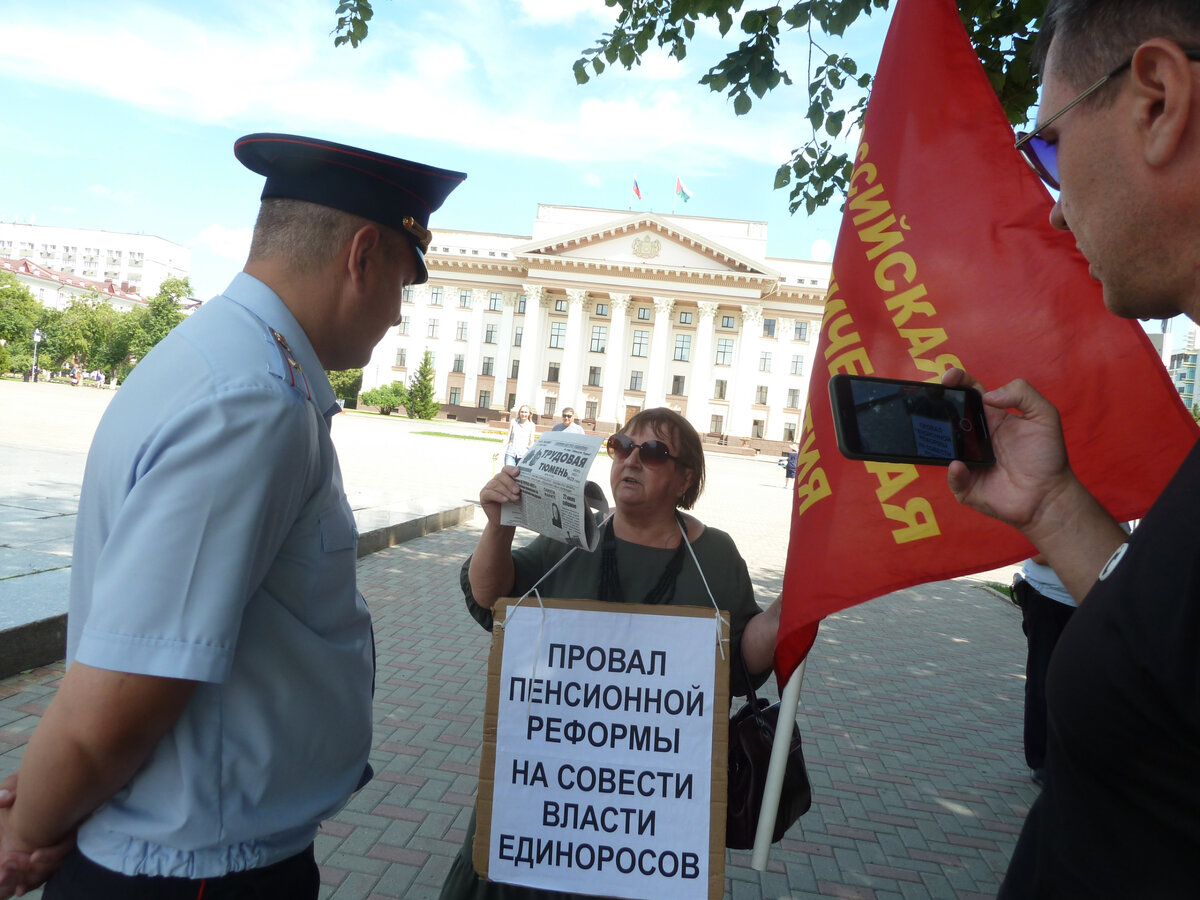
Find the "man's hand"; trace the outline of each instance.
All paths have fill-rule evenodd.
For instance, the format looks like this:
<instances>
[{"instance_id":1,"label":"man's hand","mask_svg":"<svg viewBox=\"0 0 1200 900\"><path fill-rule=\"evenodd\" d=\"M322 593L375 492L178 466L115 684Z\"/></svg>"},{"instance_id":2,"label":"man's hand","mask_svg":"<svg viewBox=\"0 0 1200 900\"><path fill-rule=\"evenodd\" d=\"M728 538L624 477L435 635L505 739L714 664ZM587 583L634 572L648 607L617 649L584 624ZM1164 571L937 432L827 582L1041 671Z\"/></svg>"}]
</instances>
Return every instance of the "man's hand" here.
<instances>
[{"instance_id":1,"label":"man's hand","mask_svg":"<svg viewBox=\"0 0 1200 900\"><path fill-rule=\"evenodd\" d=\"M1107 559L1125 539L1124 532L1077 478L1069 466L1059 414L1053 405L1023 380L1019 379L983 395L996 462L992 467L969 467L959 460L950 464L947 477L949 488L959 501L1018 529L1037 547L1077 601L1083 601ZM960 369L949 369L941 379L948 386L969 386L982 390L982 385Z\"/></svg>"},{"instance_id":2,"label":"man's hand","mask_svg":"<svg viewBox=\"0 0 1200 900\"><path fill-rule=\"evenodd\" d=\"M10 825L10 809L16 798L17 775L13 774L0 782L0 898L5 899L15 895L20 897L44 883L75 846L74 832L54 847L37 849L23 845L12 832Z\"/></svg>"},{"instance_id":3,"label":"man's hand","mask_svg":"<svg viewBox=\"0 0 1200 900\"><path fill-rule=\"evenodd\" d=\"M1066 489L1076 480L1068 462L1059 416L1055 407L1025 381L1019 379L983 395L996 463L990 467L968 466L960 461L952 462L948 472L948 484L957 500L1025 532L1035 526L1048 501ZM962 370L950 369L942 376L942 383L951 386L969 386L984 392L983 386Z\"/></svg>"}]
</instances>

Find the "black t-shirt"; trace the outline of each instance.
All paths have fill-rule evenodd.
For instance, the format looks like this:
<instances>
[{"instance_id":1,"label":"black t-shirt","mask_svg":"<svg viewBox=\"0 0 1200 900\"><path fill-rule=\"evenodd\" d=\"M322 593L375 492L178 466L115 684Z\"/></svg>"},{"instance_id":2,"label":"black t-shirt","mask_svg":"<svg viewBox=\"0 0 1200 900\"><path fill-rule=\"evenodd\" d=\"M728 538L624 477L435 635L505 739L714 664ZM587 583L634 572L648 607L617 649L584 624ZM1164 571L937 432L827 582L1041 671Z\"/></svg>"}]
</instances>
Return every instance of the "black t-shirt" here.
<instances>
[{"instance_id":1,"label":"black t-shirt","mask_svg":"<svg viewBox=\"0 0 1200 900\"><path fill-rule=\"evenodd\" d=\"M1047 684L1049 731L1046 786L1029 814L1000 894L1001 898L1200 898L1200 449L1191 452L1165 491L1133 534L1122 559L1097 582L1064 631L1051 661Z\"/></svg>"}]
</instances>

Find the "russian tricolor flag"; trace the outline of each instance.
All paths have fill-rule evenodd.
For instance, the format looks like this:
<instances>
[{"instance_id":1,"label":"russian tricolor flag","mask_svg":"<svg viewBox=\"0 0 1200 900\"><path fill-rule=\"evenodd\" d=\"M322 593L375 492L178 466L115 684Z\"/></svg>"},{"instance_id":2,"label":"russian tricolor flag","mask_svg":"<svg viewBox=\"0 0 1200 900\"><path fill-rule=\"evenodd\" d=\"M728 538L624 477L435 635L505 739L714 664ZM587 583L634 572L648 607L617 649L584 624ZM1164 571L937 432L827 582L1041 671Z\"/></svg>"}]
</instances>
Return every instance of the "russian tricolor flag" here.
<instances>
[{"instance_id":1,"label":"russian tricolor flag","mask_svg":"<svg viewBox=\"0 0 1200 900\"><path fill-rule=\"evenodd\" d=\"M636 173L635 173L632 184L632 188L633 192L640 201L642 196L638 183Z\"/></svg>"}]
</instances>

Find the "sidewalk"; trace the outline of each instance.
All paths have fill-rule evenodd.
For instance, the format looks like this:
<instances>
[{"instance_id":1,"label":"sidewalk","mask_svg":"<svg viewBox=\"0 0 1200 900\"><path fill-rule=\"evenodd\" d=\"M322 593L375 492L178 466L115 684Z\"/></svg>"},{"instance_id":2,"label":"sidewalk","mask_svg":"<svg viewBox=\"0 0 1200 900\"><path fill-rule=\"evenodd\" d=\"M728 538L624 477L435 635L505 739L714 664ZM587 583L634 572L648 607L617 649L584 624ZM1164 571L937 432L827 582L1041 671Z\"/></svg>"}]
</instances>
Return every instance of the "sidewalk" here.
<instances>
[{"instance_id":1,"label":"sidewalk","mask_svg":"<svg viewBox=\"0 0 1200 900\"><path fill-rule=\"evenodd\" d=\"M960 579L908 589L826 619L810 659L801 700L801 724L814 796L813 808L772 851L767 873L752 871L747 853L728 854L727 898L980 898L993 897L1034 794L1021 754L1024 648L1018 611L976 580ZM490 637L467 616L458 586L458 570L478 539L482 520L474 520L361 558L358 581L374 613L379 667L375 705L374 780L323 828L316 842L325 898L435 898L452 857L458 850L475 791L483 702L483 675ZM451 505L474 497L491 472L493 444L418 434L422 431L456 432L454 423L419 423L346 415L335 421L335 432L354 506L382 508L408 492ZM760 601L767 602L779 590L787 541L787 499L780 471L771 461L709 457L709 488L696 510L698 517L731 533L746 556ZM0 777L16 768L25 743L63 672L59 662L0 682ZM20 481L0 465L0 509L11 503L7 490L31 491L52 483L68 491L72 466L82 472L82 449L63 445L36 477ZM48 459L46 450L14 446L7 434L0 438L0 459ZM607 462L599 460L591 475L607 486ZM0 384L0 409L13 408ZM1008 569L989 578L1005 582Z\"/></svg>"}]
</instances>

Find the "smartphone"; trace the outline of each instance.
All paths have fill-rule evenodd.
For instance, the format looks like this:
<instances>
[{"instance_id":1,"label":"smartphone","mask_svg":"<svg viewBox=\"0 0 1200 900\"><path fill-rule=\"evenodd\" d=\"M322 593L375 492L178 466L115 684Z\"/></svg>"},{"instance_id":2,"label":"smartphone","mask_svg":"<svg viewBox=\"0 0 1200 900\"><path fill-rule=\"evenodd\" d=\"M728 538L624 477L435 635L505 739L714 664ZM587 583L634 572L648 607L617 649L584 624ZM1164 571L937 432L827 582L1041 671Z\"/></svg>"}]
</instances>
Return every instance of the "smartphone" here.
<instances>
[{"instance_id":1,"label":"smartphone","mask_svg":"<svg viewBox=\"0 0 1200 900\"><path fill-rule=\"evenodd\" d=\"M945 466L956 459L969 465L988 466L995 463L981 393L970 387L949 387L934 383L840 374L830 379L829 388L837 441L843 456L853 459Z\"/></svg>"}]
</instances>

